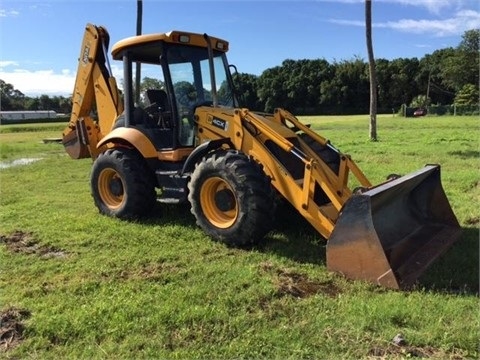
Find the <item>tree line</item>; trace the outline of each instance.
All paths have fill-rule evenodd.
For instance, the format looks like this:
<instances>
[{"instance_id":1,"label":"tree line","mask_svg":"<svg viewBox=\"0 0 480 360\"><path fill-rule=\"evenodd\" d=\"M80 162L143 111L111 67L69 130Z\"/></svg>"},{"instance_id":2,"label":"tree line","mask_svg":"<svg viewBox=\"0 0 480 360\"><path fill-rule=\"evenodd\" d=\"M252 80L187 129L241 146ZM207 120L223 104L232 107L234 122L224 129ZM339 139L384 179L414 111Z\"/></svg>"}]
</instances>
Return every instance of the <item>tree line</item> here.
<instances>
[{"instance_id":1,"label":"tree line","mask_svg":"<svg viewBox=\"0 0 480 360\"><path fill-rule=\"evenodd\" d=\"M259 76L245 73L233 74L241 106L260 111L272 112L275 107L283 107L298 115L317 114L352 114L369 113L369 74L368 63L358 56L348 60L335 61L331 63L324 59L285 60L278 66L267 69ZM478 105L479 95L479 57L480 29L465 31L458 46L437 50L420 58L399 58L392 60L376 59L378 106L378 113L397 112L403 104L419 107L437 104ZM61 113L69 113L71 109L71 97L41 95L37 97L28 97L11 85L0 79L1 103L1 110L54 110Z\"/></svg>"},{"instance_id":2,"label":"tree line","mask_svg":"<svg viewBox=\"0 0 480 360\"><path fill-rule=\"evenodd\" d=\"M251 108L270 112L276 107L284 107L298 114L348 114L369 113L369 75L368 62L356 56L352 59L330 63L324 59L306 60L284 60L280 66L267 69L259 77L248 74L238 74L240 88L238 92L243 98L244 106ZM400 58L392 60L376 59L378 112L388 113L394 111L398 111L403 104L420 107L438 104L478 105L479 93L479 53L480 29L465 31L457 48L447 48L438 50L421 58Z\"/></svg>"}]
</instances>

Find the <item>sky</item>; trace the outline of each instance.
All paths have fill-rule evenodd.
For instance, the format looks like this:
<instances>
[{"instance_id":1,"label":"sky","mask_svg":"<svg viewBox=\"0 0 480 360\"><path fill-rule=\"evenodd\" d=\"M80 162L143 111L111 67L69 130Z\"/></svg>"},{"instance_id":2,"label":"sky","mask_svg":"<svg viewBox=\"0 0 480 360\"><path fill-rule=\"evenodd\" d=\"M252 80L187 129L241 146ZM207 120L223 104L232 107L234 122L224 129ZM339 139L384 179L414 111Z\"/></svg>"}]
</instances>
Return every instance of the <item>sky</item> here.
<instances>
[{"instance_id":1,"label":"sky","mask_svg":"<svg viewBox=\"0 0 480 360\"><path fill-rule=\"evenodd\" d=\"M365 0L255 0L218 0L214 1L158 0L143 0L143 33L160 33L176 30L209 34L230 41L229 62L236 65L239 72L260 75L264 70L280 65L285 59L325 59L331 63L359 57L367 60L365 33ZM136 35L137 0L0 0L0 78L27 96L50 95L72 96L81 42L86 23L105 26L110 34L110 47L123 38ZM373 43L375 58L391 59L422 57L439 49L458 46L465 31L480 27L480 0L372 0ZM122 62L111 61L112 69L118 80L122 78Z\"/></svg>"}]
</instances>

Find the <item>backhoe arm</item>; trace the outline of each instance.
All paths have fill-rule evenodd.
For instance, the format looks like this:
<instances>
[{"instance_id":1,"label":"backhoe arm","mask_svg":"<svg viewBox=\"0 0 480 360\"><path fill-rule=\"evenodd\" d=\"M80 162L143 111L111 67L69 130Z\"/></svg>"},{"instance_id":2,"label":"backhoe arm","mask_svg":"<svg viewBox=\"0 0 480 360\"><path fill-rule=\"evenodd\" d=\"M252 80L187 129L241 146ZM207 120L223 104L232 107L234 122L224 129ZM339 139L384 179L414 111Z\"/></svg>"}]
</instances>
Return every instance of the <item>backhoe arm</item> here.
<instances>
[{"instance_id":1,"label":"backhoe arm","mask_svg":"<svg viewBox=\"0 0 480 360\"><path fill-rule=\"evenodd\" d=\"M72 101L72 111L68 127L63 131L63 143L67 152L72 158L77 159L89 157L96 158L100 151L97 147L98 142L110 131L115 120L123 111L123 105L115 79L112 75L108 61L107 51L109 42L109 34L105 28L87 24L82 43ZM97 121L91 116L95 110L98 116Z\"/></svg>"}]
</instances>

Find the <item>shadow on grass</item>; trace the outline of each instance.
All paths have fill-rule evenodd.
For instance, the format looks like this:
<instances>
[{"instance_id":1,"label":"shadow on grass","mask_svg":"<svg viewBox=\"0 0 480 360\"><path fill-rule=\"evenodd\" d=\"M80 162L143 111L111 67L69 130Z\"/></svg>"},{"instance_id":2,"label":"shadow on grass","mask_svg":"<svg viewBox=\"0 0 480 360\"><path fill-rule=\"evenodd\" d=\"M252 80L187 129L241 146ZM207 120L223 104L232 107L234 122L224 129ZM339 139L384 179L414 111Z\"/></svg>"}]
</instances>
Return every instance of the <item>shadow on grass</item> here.
<instances>
[{"instance_id":1,"label":"shadow on grass","mask_svg":"<svg viewBox=\"0 0 480 360\"><path fill-rule=\"evenodd\" d=\"M479 295L479 228L463 227L461 239L456 243L443 255L435 260L432 264L418 279L415 288L445 294L456 294ZM286 212L277 219L277 232L272 232L259 248L260 251L273 253L300 263L308 263L326 266L326 241L299 215L292 212Z\"/></svg>"},{"instance_id":2,"label":"shadow on grass","mask_svg":"<svg viewBox=\"0 0 480 360\"><path fill-rule=\"evenodd\" d=\"M268 234L265 240L256 247L260 252L273 253L282 257L288 258L300 263L308 263L318 265L326 265L326 240L296 211L285 203L285 207L278 211L275 220L274 230Z\"/></svg>"},{"instance_id":3,"label":"shadow on grass","mask_svg":"<svg viewBox=\"0 0 480 360\"><path fill-rule=\"evenodd\" d=\"M190 203L182 204L163 204L157 202L153 210L148 217L140 219L138 222L149 225L178 225L190 228L197 228L194 216L190 212Z\"/></svg>"},{"instance_id":4,"label":"shadow on grass","mask_svg":"<svg viewBox=\"0 0 480 360\"><path fill-rule=\"evenodd\" d=\"M464 227L462 235L459 241L452 246L444 255L435 261L419 279L419 284L418 286L430 291L442 293L455 293L474 295L479 295L479 228Z\"/></svg>"},{"instance_id":5,"label":"shadow on grass","mask_svg":"<svg viewBox=\"0 0 480 360\"><path fill-rule=\"evenodd\" d=\"M472 150L463 150L459 151L455 151L449 152L446 154L459 157L462 159L470 159L468 158L478 159L480 156L480 151Z\"/></svg>"},{"instance_id":6,"label":"shadow on grass","mask_svg":"<svg viewBox=\"0 0 480 360\"><path fill-rule=\"evenodd\" d=\"M456 243L442 256L435 261L418 280L416 288L440 293L457 294L469 294L473 295L479 293L479 228L464 227L461 239ZM275 220L275 228L264 240L254 247L258 251L266 253L272 253L299 263L307 263L326 267L326 249L327 241L303 218L296 211L287 208L283 211L279 212ZM157 204L150 217L141 221L145 224L160 225L177 225L193 229L198 229L194 217L190 212L190 204L178 205Z\"/></svg>"}]
</instances>

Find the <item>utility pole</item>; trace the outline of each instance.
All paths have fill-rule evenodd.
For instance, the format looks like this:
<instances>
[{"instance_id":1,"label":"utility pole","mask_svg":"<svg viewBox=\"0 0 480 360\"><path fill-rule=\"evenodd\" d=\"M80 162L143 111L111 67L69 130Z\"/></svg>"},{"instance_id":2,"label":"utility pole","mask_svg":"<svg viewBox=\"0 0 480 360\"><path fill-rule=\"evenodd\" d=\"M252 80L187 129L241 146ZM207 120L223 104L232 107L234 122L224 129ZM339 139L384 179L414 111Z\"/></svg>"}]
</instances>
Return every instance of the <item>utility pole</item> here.
<instances>
[{"instance_id":1,"label":"utility pole","mask_svg":"<svg viewBox=\"0 0 480 360\"><path fill-rule=\"evenodd\" d=\"M370 85L370 107L369 105L370 113L370 118L369 135L371 141L377 141L376 117L377 113L377 80L375 62L373 51L372 36L372 17L371 13L372 3L373 0L365 0L365 11L366 33L366 39L368 54L369 63Z\"/></svg>"},{"instance_id":2,"label":"utility pole","mask_svg":"<svg viewBox=\"0 0 480 360\"><path fill-rule=\"evenodd\" d=\"M136 68L135 89L135 103L138 105L140 101L140 93L141 71L141 64L138 62L136 62ZM142 25L143 9L143 5L142 0L137 0L137 15L136 30L136 34L137 36L142 34Z\"/></svg>"}]
</instances>

